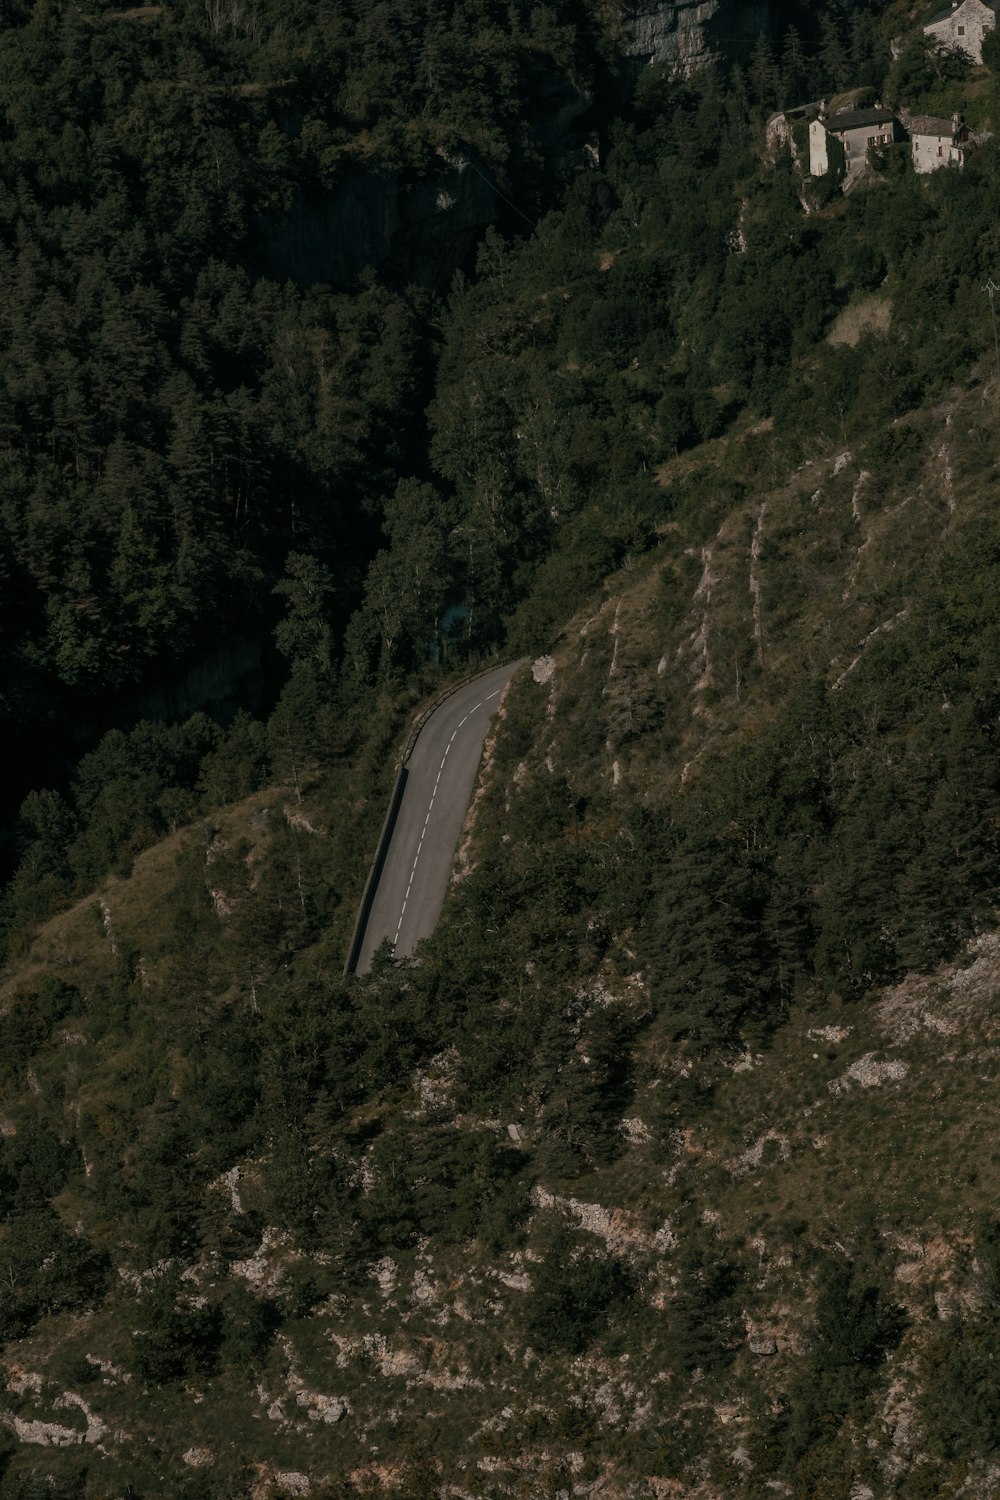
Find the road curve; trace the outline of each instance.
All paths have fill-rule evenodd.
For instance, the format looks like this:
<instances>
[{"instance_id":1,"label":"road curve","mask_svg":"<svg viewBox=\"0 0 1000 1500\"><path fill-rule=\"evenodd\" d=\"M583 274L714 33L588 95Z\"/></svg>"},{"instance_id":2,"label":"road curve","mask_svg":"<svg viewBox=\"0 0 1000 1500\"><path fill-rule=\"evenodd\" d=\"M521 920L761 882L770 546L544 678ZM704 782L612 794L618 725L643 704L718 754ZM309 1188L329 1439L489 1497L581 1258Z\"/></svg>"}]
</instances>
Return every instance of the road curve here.
<instances>
[{"instance_id":1,"label":"road curve","mask_svg":"<svg viewBox=\"0 0 1000 1500\"><path fill-rule=\"evenodd\" d=\"M443 905L458 841L473 791L487 730L517 663L496 668L457 689L431 715L421 729L406 764L406 780L357 959L356 973L366 973L377 947L388 938L397 957L406 957L436 926Z\"/></svg>"}]
</instances>

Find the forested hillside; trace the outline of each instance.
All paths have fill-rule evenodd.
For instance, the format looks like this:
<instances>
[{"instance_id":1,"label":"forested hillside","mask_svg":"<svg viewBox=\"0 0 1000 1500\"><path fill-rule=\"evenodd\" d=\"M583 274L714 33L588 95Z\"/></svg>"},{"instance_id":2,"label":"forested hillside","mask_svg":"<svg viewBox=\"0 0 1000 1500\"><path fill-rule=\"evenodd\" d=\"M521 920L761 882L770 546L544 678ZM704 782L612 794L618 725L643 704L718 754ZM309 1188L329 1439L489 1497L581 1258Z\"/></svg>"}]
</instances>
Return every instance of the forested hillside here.
<instances>
[{"instance_id":1,"label":"forested hillside","mask_svg":"<svg viewBox=\"0 0 1000 1500\"><path fill-rule=\"evenodd\" d=\"M547 555L553 529L518 504L494 531L474 585L449 507L459 483L448 450L463 439L448 416L449 389L463 382L462 327L490 316L471 296L447 311L423 289L364 274L349 288L296 284L272 275L273 246L329 232L367 247L370 215L390 212L377 193L390 178L402 199L439 180L445 248L438 259L445 279L489 218L523 237L560 192L559 174L573 169L573 121L589 109L593 140L625 129L652 153L668 148L670 121L689 138L700 106L713 125L686 144L688 188L713 171L729 203L713 211L729 223L737 174L748 166L747 109L830 74L834 84L873 48L871 29L845 11L840 33L827 24L809 77L795 47L784 86L768 53L717 115L710 83L660 108L655 72L645 76L635 125L623 127L632 72L615 48L625 21L611 12L466 3L453 13L399 2L390 7L172 4L137 8L8 5L0 31L3 330L3 718L27 753L11 779L15 798L44 774L62 784L69 764L111 722L125 728L168 683L194 708L211 704L212 684L199 695L190 675L228 644L251 641L243 663L250 676L279 613L273 593L290 553L304 553L336 573L329 615L338 643L384 535L401 539L390 505L399 481L438 482L427 548L439 557L429 595L400 605L420 660L436 616L476 587L490 591L470 617L470 645L496 641L502 615L526 589L518 569ZM594 174L558 236L588 263L612 213L630 233L628 140L618 175ZM580 356L594 337L615 361L646 336L642 327L614 329L623 298L649 295L645 284L620 285L620 271L602 288ZM452 240L447 228L457 164L484 197ZM433 396L441 337L456 346L437 397L439 437L433 443L420 414ZM667 396L682 379L669 326L655 378ZM651 455L632 438L617 465L633 481ZM539 283L578 274L554 261L527 274ZM324 220L347 190L374 198ZM273 692L277 671L265 656L256 697ZM349 656L375 651L368 623ZM657 283L664 269L643 252L646 282ZM660 288L641 317L659 317ZM495 425L510 432L505 395ZM521 315L526 284L507 316ZM683 183L663 183L663 202Z\"/></svg>"},{"instance_id":2,"label":"forested hillside","mask_svg":"<svg viewBox=\"0 0 1000 1500\"><path fill-rule=\"evenodd\" d=\"M2 915L0 1150L0 1497L551 1496L990 1496L996 1489L997 1160L988 1140L997 1030L1000 817L996 486L1000 365L985 283L997 274L998 146L984 136L964 169L918 178L895 146L848 197L765 143L773 109L854 89L991 128L997 74L929 55L910 5L778 6L751 56L680 76L628 56L627 13L609 6L200 4L78 10L42 1L4 12L0 51L3 714L19 817ZM364 979L339 977L399 744L431 690L501 652L533 658L506 693L441 926L412 963L381 956ZM498 216L445 283L408 281L392 257L340 285L277 277L272 236L365 175L419 192L460 161L486 181ZM242 707L143 718L152 690L241 639L259 653L258 681ZM554 80L595 152L551 152L539 123L539 79Z\"/></svg>"},{"instance_id":3,"label":"forested hillside","mask_svg":"<svg viewBox=\"0 0 1000 1500\"><path fill-rule=\"evenodd\" d=\"M234 634L265 639L277 617L272 592L290 552L301 551L337 570L332 626L339 639L378 540L381 509L399 478L427 469L420 412L429 398L438 313L417 287L389 289L370 274L350 288L302 287L267 276L269 245L288 210L320 199L363 170L419 181L457 152L476 160L502 190L516 174L522 209L533 215L544 191L544 161L530 120L533 80L544 71L586 84L598 62L585 16L468 5L453 15L434 7L206 6L199 3L121 9L47 4L6 7L0 28L3 329L3 722L58 769L74 721L84 720L91 738L137 685L176 676Z\"/></svg>"}]
</instances>

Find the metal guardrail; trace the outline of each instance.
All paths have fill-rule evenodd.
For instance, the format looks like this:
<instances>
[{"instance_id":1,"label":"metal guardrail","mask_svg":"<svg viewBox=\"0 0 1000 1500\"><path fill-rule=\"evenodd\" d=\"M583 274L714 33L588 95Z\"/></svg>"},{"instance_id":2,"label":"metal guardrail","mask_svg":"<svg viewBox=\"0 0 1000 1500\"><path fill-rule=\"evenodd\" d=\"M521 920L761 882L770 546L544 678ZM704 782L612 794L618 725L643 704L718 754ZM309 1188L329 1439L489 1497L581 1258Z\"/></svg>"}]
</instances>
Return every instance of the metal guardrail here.
<instances>
[{"instance_id":1,"label":"metal guardrail","mask_svg":"<svg viewBox=\"0 0 1000 1500\"><path fill-rule=\"evenodd\" d=\"M401 764L397 770L389 805L376 848L375 856L371 864L354 926L343 973L345 978L355 971L358 962L373 904L402 800L408 773L405 766Z\"/></svg>"},{"instance_id":2,"label":"metal guardrail","mask_svg":"<svg viewBox=\"0 0 1000 1500\"><path fill-rule=\"evenodd\" d=\"M407 765L420 732L430 717L456 692L479 679L512 662L508 660L494 663L442 690L417 717L404 744L398 763L389 805L369 871L354 927L343 973L345 978L355 971L359 958L379 881L385 862L402 801L408 774Z\"/></svg>"},{"instance_id":3,"label":"metal guardrail","mask_svg":"<svg viewBox=\"0 0 1000 1500\"><path fill-rule=\"evenodd\" d=\"M474 682L507 665L515 664L518 659L508 659L496 662L484 668L441 691L421 713L415 721L404 747L400 760L400 766L405 767L409 759L421 729L434 712L456 692Z\"/></svg>"}]
</instances>

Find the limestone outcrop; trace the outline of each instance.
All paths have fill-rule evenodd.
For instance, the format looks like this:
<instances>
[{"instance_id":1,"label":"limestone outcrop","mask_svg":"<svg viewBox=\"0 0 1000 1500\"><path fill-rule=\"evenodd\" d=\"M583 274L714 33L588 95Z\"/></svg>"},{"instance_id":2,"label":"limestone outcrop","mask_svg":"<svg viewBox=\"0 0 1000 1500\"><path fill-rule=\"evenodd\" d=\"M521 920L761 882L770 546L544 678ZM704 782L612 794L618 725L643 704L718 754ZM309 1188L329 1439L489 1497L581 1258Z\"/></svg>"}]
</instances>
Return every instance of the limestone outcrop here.
<instances>
[{"instance_id":1,"label":"limestone outcrop","mask_svg":"<svg viewBox=\"0 0 1000 1500\"><path fill-rule=\"evenodd\" d=\"M271 274L305 283L326 282L343 288L366 266L376 266L398 284L414 283L445 290L456 268L464 264L486 226L497 221L504 212L492 173L481 168L471 149L441 156L440 169L416 182L397 170L359 169L345 176L327 192L299 195L289 209L260 223L265 259ZM774 30L770 0L624 0L617 17L617 45L637 70L650 63L670 65L687 75L714 58L747 61L758 34ZM540 68L533 83L528 122L550 184L574 170L596 165L599 155L589 96L557 73ZM530 220L533 204L527 200L523 209L504 193L507 211Z\"/></svg>"},{"instance_id":2,"label":"limestone outcrop","mask_svg":"<svg viewBox=\"0 0 1000 1500\"><path fill-rule=\"evenodd\" d=\"M673 4L659 0L629 0L620 10L626 55L640 63L672 63L680 73L689 74L715 57L744 60L748 57L759 34L772 32L773 6L766 0L674 0Z\"/></svg>"}]
</instances>

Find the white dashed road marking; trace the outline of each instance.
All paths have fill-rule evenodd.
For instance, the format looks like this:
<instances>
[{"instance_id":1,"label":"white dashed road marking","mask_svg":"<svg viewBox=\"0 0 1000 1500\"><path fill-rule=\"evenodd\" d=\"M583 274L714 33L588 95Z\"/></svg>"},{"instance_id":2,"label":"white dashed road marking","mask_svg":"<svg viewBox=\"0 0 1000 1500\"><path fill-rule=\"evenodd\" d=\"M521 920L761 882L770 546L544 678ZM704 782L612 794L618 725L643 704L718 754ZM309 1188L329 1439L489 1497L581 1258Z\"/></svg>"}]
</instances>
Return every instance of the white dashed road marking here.
<instances>
[{"instance_id":1,"label":"white dashed road marking","mask_svg":"<svg viewBox=\"0 0 1000 1500\"><path fill-rule=\"evenodd\" d=\"M423 828L410 873L407 888L393 942L394 948L398 941L407 904L412 887L426 832L442 775L449 752L459 730L469 717L468 713L452 733L441 760L430 801L424 821ZM476 704L477 709L482 704ZM476 710L472 709L470 714Z\"/></svg>"},{"instance_id":2,"label":"white dashed road marking","mask_svg":"<svg viewBox=\"0 0 1000 1500\"><path fill-rule=\"evenodd\" d=\"M430 801L424 821L420 839L409 875L409 879L393 942L394 947L398 942L407 904L414 881L416 871L441 778L449 752L459 731L469 719L483 704L499 696L502 689L497 689L468 711L453 731L446 747L440 763Z\"/></svg>"}]
</instances>

